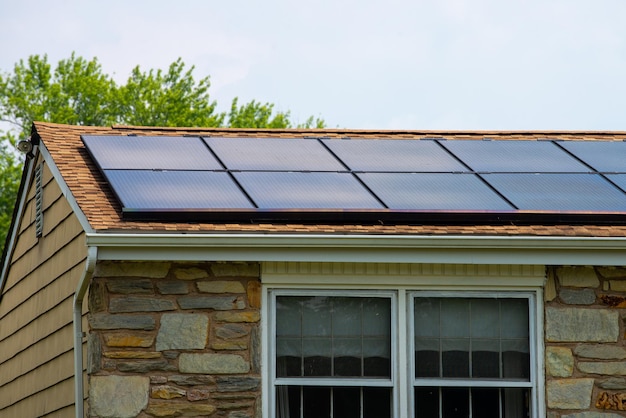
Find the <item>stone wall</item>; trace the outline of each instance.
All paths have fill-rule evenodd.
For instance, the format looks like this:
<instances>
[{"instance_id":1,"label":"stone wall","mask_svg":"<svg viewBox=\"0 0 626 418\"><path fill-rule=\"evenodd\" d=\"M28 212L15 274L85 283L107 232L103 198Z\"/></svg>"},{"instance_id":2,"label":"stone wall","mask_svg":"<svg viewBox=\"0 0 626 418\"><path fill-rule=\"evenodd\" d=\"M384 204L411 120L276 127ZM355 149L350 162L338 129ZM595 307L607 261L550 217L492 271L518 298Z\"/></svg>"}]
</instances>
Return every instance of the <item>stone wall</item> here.
<instances>
[{"instance_id":1,"label":"stone wall","mask_svg":"<svg viewBox=\"0 0 626 418\"><path fill-rule=\"evenodd\" d=\"M259 265L255 263L209 263L195 264L120 262L104 262L98 264L89 295L88 369L89 379L89 417L196 417L203 416L231 418L261 417L260 338L260 292Z\"/></svg>"},{"instance_id":2,"label":"stone wall","mask_svg":"<svg viewBox=\"0 0 626 418\"><path fill-rule=\"evenodd\" d=\"M548 269L548 282L546 286L545 323L546 354L546 399L549 418L611 418L626 417L626 349L624 321L626 316L626 268L604 267L558 267Z\"/></svg>"}]
</instances>

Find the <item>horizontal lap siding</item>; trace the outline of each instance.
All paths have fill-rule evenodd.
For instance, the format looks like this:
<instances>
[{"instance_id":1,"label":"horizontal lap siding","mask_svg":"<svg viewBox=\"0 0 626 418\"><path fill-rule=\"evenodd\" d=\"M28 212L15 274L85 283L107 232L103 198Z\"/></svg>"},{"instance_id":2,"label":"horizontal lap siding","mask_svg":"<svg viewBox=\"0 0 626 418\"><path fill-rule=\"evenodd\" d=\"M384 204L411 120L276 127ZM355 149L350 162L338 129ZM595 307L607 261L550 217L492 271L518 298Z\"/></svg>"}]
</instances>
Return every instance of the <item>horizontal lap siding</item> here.
<instances>
[{"instance_id":1,"label":"horizontal lap siding","mask_svg":"<svg viewBox=\"0 0 626 418\"><path fill-rule=\"evenodd\" d=\"M0 305L0 416L31 417L70 417L74 415L73 368L73 330L72 317L73 297L78 281L83 273L86 253L84 233L79 222L48 169L44 166L43 215L43 238L37 239L35 235L35 193L33 184L28 192L17 240L13 254Z\"/></svg>"}]
</instances>

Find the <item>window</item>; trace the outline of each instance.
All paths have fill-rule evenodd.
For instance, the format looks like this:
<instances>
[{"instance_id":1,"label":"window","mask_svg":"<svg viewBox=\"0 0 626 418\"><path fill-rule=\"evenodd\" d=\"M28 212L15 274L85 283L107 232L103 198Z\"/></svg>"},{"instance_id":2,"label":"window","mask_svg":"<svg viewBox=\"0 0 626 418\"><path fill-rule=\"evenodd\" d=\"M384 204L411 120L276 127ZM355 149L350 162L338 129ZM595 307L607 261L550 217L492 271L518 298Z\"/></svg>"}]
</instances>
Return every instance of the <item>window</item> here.
<instances>
[{"instance_id":1,"label":"window","mask_svg":"<svg viewBox=\"0 0 626 418\"><path fill-rule=\"evenodd\" d=\"M530 297L513 294L505 294L475 297L441 296L425 293L414 293L412 297L413 347L414 357L413 366L414 408L416 417L431 418L473 417L488 418L525 418L530 416L530 398L532 389L530 347Z\"/></svg>"},{"instance_id":2,"label":"window","mask_svg":"<svg viewBox=\"0 0 626 418\"><path fill-rule=\"evenodd\" d=\"M409 416L417 418L533 418L533 397L536 391L536 373L533 368L535 339L533 322L534 292L506 292L496 293L411 291L406 289L391 291L344 290L336 291L319 291L275 289L270 291L270 349L271 399L270 416L278 418L379 418Z\"/></svg>"}]
</instances>

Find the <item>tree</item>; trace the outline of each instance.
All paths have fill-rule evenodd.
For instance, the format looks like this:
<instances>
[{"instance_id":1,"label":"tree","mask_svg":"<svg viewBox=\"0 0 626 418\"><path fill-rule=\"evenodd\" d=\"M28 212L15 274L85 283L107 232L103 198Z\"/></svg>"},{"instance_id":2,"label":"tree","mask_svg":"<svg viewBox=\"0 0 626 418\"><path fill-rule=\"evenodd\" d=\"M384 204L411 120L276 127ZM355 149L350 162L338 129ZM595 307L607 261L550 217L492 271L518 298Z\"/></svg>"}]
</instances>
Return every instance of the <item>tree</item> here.
<instances>
[{"instance_id":1,"label":"tree","mask_svg":"<svg viewBox=\"0 0 626 418\"><path fill-rule=\"evenodd\" d=\"M13 151L16 139L29 137L32 121L45 121L69 124L104 126L114 124L151 126L225 127L248 128L321 128L325 126L322 118L309 117L305 122L294 125L290 118L290 112L275 112L273 104L254 101L239 106L237 97L233 99L229 112L217 112L217 102L209 100L210 81L208 76L196 81L193 75L194 66L187 68L180 58L172 63L167 70L154 70L144 71L138 66L133 69L126 83L119 85L108 75L104 73L96 57L89 60L72 54L68 59L60 60L53 71L46 56L33 55L16 63L12 73L0 73L0 121L9 126L5 131L0 130L0 246L4 243L11 219L21 172L21 162Z\"/></svg>"}]
</instances>

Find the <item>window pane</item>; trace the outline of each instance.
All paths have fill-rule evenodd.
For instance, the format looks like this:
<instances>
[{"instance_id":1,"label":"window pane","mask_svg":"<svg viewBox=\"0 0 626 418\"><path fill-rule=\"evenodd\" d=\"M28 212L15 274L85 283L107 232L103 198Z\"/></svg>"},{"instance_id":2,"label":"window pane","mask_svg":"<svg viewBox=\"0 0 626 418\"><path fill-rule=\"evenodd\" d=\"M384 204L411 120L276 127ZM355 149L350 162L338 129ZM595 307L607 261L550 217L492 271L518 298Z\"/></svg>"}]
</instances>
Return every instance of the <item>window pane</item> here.
<instances>
[{"instance_id":1,"label":"window pane","mask_svg":"<svg viewBox=\"0 0 626 418\"><path fill-rule=\"evenodd\" d=\"M530 361L528 340L521 339L519 340L502 340L503 377L508 378L522 378L526 380L530 378Z\"/></svg>"},{"instance_id":2,"label":"window pane","mask_svg":"<svg viewBox=\"0 0 626 418\"><path fill-rule=\"evenodd\" d=\"M443 377L469 377L469 339L450 339L448 340L442 340L442 361Z\"/></svg>"},{"instance_id":3,"label":"window pane","mask_svg":"<svg viewBox=\"0 0 626 418\"><path fill-rule=\"evenodd\" d=\"M469 388L451 388L445 387L441 388L442 398L442 418L469 418Z\"/></svg>"},{"instance_id":4,"label":"window pane","mask_svg":"<svg viewBox=\"0 0 626 418\"><path fill-rule=\"evenodd\" d=\"M391 299L387 297L334 297L320 296L304 297L280 296L277 299L276 323L277 377L315 376L376 377L391 377Z\"/></svg>"},{"instance_id":5,"label":"window pane","mask_svg":"<svg viewBox=\"0 0 626 418\"><path fill-rule=\"evenodd\" d=\"M479 378L496 378L500 377L500 340L472 340L472 377Z\"/></svg>"},{"instance_id":6,"label":"window pane","mask_svg":"<svg viewBox=\"0 0 626 418\"><path fill-rule=\"evenodd\" d=\"M276 386L276 418L300 418L302 413L303 418L325 418L329 417L342 418L392 418L392 389L383 387L318 387L296 386Z\"/></svg>"},{"instance_id":7,"label":"window pane","mask_svg":"<svg viewBox=\"0 0 626 418\"><path fill-rule=\"evenodd\" d=\"M354 298L334 298L333 307L332 318L333 334L337 336L359 336L362 332L362 301Z\"/></svg>"},{"instance_id":8,"label":"window pane","mask_svg":"<svg viewBox=\"0 0 626 418\"><path fill-rule=\"evenodd\" d=\"M414 302L414 312L415 378L433 377L454 378L472 377L477 379L488 378L511 378L528 380L530 376L529 317L529 300L525 298L437 298L431 297L425 298L415 297Z\"/></svg>"},{"instance_id":9,"label":"window pane","mask_svg":"<svg viewBox=\"0 0 626 418\"><path fill-rule=\"evenodd\" d=\"M361 388L345 387L337 387L333 389L333 417L360 418L361 402Z\"/></svg>"},{"instance_id":10,"label":"window pane","mask_svg":"<svg viewBox=\"0 0 626 418\"><path fill-rule=\"evenodd\" d=\"M389 334L391 319L390 300L381 298L368 298L363 301L363 335L368 336L382 336L387 337Z\"/></svg>"},{"instance_id":11,"label":"window pane","mask_svg":"<svg viewBox=\"0 0 626 418\"><path fill-rule=\"evenodd\" d=\"M416 337L439 337L440 333L440 308L439 299L433 298L416 298L414 302L414 333Z\"/></svg>"},{"instance_id":12,"label":"window pane","mask_svg":"<svg viewBox=\"0 0 626 418\"><path fill-rule=\"evenodd\" d=\"M496 388L471 388L472 408L472 416L482 418L499 418L500 400L499 401L500 394L500 390Z\"/></svg>"},{"instance_id":13,"label":"window pane","mask_svg":"<svg viewBox=\"0 0 626 418\"><path fill-rule=\"evenodd\" d=\"M301 324L301 306L303 302L303 298L295 297L290 297L288 298L277 298L276 303L276 330L278 336L296 336L300 337L302 333Z\"/></svg>"},{"instance_id":14,"label":"window pane","mask_svg":"<svg viewBox=\"0 0 626 418\"><path fill-rule=\"evenodd\" d=\"M337 376L347 376L358 377L362 375L361 368L362 350L360 338L338 338L334 340L334 374Z\"/></svg>"},{"instance_id":15,"label":"window pane","mask_svg":"<svg viewBox=\"0 0 626 418\"><path fill-rule=\"evenodd\" d=\"M440 353L439 349L440 341L437 339L416 339L415 344L415 377L440 377Z\"/></svg>"},{"instance_id":16,"label":"window pane","mask_svg":"<svg viewBox=\"0 0 626 418\"><path fill-rule=\"evenodd\" d=\"M469 300L465 299L449 298L440 298L441 308L441 337L465 337L469 336Z\"/></svg>"},{"instance_id":17,"label":"window pane","mask_svg":"<svg viewBox=\"0 0 626 418\"><path fill-rule=\"evenodd\" d=\"M417 387L414 392L415 400L415 418L439 418L439 388L431 387Z\"/></svg>"},{"instance_id":18,"label":"window pane","mask_svg":"<svg viewBox=\"0 0 626 418\"><path fill-rule=\"evenodd\" d=\"M301 403L301 387L295 386L277 386L276 391L276 412L277 418L285 418L300 417Z\"/></svg>"},{"instance_id":19,"label":"window pane","mask_svg":"<svg viewBox=\"0 0 626 418\"><path fill-rule=\"evenodd\" d=\"M506 300L502 300L502 317L501 321L502 325L502 329L501 334L502 338L528 338L529 332L529 326L528 319L529 311L527 299L510 299Z\"/></svg>"},{"instance_id":20,"label":"window pane","mask_svg":"<svg viewBox=\"0 0 626 418\"><path fill-rule=\"evenodd\" d=\"M363 387L363 418L391 418L392 414L392 388L376 387ZM334 415L338 418L343 415Z\"/></svg>"},{"instance_id":21,"label":"window pane","mask_svg":"<svg viewBox=\"0 0 626 418\"><path fill-rule=\"evenodd\" d=\"M373 377L383 377L391 375L391 349L389 340L381 338L369 338L364 340L364 376Z\"/></svg>"},{"instance_id":22,"label":"window pane","mask_svg":"<svg viewBox=\"0 0 626 418\"><path fill-rule=\"evenodd\" d=\"M496 299L472 299L471 301L470 324L472 337L485 338L498 338L500 334L500 312L500 302Z\"/></svg>"},{"instance_id":23,"label":"window pane","mask_svg":"<svg viewBox=\"0 0 626 418\"><path fill-rule=\"evenodd\" d=\"M303 411L303 418L330 418L331 414L331 388L325 387L302 387Z\"/></svg>"},{"instance_id":24,"label":"window pane","mask_svg":"<svg viewBox=\"0 0 626 418\"><path fill-rule=\"evenodd\" d=\"M332 376L331 365L332 348L330 338L303 338L302 341L303 346L304 376Z\"/></svg>"},{"instance_id":25,"label":"window pane","mask_svg":"<svg viewBox=\"0 0 626 418\"><path fill-rule=\"evenodd\" d=\"M530 416L529 409L529 389L523 388L505 388L502 395L503 401L503 418L525 418Z\"/></svg>"},{"instance_id":26,"label":"window pane","mask_svg":"<svg viewBox=\"0 0 626 418\"><path fill-rule=\"evenodd\" d=\"M276 373L278 377L297 376L302 376L302 354L301 349L302 343L302 339L284 338L277 338L276 347L277 352Z\"/></svg>"},{"instance_id":27,"label":"window pane","mask_svg":"<svg viewBox=\"0 0 626 418\"><path fill-rule=\"evenodd\" d=\"M326 297L313 297L305 299L302 308L302 325L303 335L310 336L329 336L332 328L331 323L330 300Z\"/></svg>"}]
</instances>

